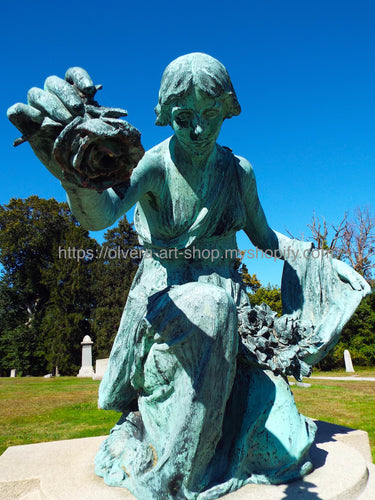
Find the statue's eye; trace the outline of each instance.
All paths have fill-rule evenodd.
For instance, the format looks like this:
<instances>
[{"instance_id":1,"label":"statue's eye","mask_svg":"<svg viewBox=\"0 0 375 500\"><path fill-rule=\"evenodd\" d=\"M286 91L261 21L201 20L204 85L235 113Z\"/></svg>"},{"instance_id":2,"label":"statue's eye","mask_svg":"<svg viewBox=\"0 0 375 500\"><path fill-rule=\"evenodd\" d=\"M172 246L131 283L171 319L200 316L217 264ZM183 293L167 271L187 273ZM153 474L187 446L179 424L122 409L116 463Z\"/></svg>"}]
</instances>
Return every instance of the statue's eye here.
<instances>
[{"instance_id":1,"label":"statue's eye","mask_svg":"<svg viewBox=\"0 0 375 500\"><path fill-rule=\"evenodd\" d=\"M205 111L204 110L203 117L206 119L211 119L215 118L219 115L220 111L217 109L209 109Z\"/></svg>"},{"instance_id":2,"label":"statue's eye","mask_svg":"<svg viewBox=\"0 0 375 500\"><path fill-rule=\"evenodd\" d=\"M180 111L176 113L175 113L174 117L175 119L178 123L183 125L186 124L193 119L193 113L189 111L187 111L183 110L185 111Z\"/></svg>"}]
</instances>

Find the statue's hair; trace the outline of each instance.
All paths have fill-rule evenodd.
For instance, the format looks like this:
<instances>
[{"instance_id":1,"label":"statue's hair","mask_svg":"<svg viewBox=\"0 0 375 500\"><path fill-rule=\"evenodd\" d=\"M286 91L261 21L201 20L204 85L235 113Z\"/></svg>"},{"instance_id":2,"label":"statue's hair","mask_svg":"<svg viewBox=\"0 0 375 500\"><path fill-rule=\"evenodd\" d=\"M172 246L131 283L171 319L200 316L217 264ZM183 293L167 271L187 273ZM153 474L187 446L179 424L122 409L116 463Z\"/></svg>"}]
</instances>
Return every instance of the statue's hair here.
<instances>
[{"instance_id":1,"label":"statue's hair","mask_svg":"<svg viewBox=\"0 0 375 500\"><path fill-rule=\"evenodd\" d=\"M170 124L171 120L171 109L176 101L180 98L188 94L196 86L205 94L216 99L220 99L225 104L226 114L225 118L229 118L240 114L241 110L239 103L228 73L225 67L216 59L206 54L200 53L192 53L180 57L171 62L164 71L160 86L158 103L155 110L157 116L156 125L163 126Z\"/></svg>"}]
</instances>

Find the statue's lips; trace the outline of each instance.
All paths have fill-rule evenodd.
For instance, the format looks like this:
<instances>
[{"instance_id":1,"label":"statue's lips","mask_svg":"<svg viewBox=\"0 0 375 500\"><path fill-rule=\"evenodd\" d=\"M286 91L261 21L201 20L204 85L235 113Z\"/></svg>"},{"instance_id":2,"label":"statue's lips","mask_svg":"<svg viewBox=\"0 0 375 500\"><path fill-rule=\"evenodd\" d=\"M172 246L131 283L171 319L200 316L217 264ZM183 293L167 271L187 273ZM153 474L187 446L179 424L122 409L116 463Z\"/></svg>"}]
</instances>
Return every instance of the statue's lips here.
<instances>
[{"instance_id":1,"label":"statue's lips","mask_svg":"<svg viewBox=\"0 0 375 500\"><path fill-rule=\"evenodd\" d=\"M190 151L198 150L200 151L209 148L213 147L216 141L215 140L210 138L200 139L185 139L181 137L176 138L184 148L185 150Z\"/></svg>"},{"instance_id":2,"label":"statue's lips","mask_svg":"<svg viewBox=\"0 0 375 500\"><path fill-rule=\"evenodd\" d=\"M199 148L203 148L208 146L213 142L208 139L205 140L192 140L188 146L191 147L195 148L195 147Z\"/></svg>"}]
</instances>

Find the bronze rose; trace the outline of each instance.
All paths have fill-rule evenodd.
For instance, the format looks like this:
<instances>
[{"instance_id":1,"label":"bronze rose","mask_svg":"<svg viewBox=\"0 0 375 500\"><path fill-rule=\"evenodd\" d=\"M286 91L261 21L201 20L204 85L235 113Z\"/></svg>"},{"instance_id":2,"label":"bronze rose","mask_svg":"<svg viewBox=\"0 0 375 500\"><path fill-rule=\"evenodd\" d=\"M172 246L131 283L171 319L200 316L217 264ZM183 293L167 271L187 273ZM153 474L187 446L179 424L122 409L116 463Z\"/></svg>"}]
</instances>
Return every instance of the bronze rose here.
<instances>
[{"instance_id":1,"label":"bronze rose","mask_svg":"<svg viewBox=\"0 0 375 500\"><path fill-rule=\"evenodd\" d=\"M111 187L120 193L128 182L132 171L144 154L144 149L140 141L140 132L128 122L114 118L106 117L92 118L87 116L78 117L65 127L55 141L53 152L53 157L63 170L64 179L75 183L82 187L95 190L99 192Z\"/></svg>"}]
</instances>

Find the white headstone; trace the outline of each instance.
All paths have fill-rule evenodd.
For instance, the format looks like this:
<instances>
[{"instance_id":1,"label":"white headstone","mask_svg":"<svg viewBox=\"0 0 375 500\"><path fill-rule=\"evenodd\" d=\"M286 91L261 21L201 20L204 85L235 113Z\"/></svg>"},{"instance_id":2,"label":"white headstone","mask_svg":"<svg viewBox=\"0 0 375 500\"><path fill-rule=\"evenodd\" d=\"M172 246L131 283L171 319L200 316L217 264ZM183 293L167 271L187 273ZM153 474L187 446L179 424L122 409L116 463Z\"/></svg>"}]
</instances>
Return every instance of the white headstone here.
<instances>
[{"instance_id":1,"label":"white headstone","mask_svg":"<svg viewBox=\"0 0 375 500\"><path fill-rule=\"evenodd\" d=\"M101 380L103 377L108 365L109 358L104 358L102 359L98 359L96 360L95 369L95 374L93 377L94 380Z\"/></svg>"},{"instance_id":2,"label":"white headstone","mask_svg":"<svg viewBox=\"0 0 375 500\"><path fill-rule=\"evenodd\" d=\"M11 369L10 377L16 377L16 369Z\"/></svg>"},{"instance_id":3,"label":"white headstone","mask_svg":"<svg viewBox=\"0 0 375 500\"><path fill-rule=\"evenodd\" d=\"M86 335L81 343L82 347L82 360L81 367L77 376L78 377L87 377L92 378L94 374L92 363L92 347L93 343L90 337Z\"/></svg>"},{"instance_id":4,"label":"white headstone","mask_svg":"<svg viewBox=\"0 0 375 500\"><path fill-rule=\"evenodd\" d=\"M355 370L354 370L350 354L351 353L347 350L345 350L344 353L344 359L346 372L355 372Z\"/></svg>"}]
</instances>

